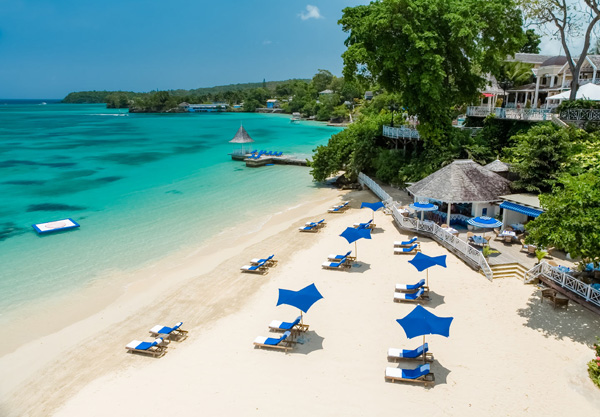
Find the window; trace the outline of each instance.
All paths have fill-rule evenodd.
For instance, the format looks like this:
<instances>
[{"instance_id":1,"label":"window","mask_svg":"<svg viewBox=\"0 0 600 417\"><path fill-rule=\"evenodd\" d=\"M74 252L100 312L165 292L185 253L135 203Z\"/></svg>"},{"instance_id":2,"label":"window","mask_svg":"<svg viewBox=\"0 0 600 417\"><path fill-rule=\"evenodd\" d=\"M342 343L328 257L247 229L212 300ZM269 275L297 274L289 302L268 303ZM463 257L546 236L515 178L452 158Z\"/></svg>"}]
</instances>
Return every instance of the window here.
<instances>
[{"instance_id":1,"label":"window","mask_svg":"<svg viewBox=\"0 0 600 417\"><path fill-rule=\"evenodd\" d=\"M482 216L486 216L487 214L487 210L488 210L487 208L483 208L482 211Z\"/></svg>"}]
</instances>

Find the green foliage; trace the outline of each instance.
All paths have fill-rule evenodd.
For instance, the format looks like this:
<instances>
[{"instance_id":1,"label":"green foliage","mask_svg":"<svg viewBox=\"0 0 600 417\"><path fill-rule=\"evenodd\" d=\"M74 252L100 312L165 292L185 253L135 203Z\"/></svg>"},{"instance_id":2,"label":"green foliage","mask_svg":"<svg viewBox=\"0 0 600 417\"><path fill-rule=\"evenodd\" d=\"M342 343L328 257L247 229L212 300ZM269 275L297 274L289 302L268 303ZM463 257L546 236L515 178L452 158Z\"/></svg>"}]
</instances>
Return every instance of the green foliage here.
<instances>
[{"instance_id":1,"label":"green foliage","mask_svg":"<svg viewBox=\"0 0 600 417\"><path fill-rule=\"evenodd\" d=\"M501 253L497 250L493 249L488 245L484 245L482 249L482 253L485 258L487 258L492 254L497 253Z\"/></svg>"},{"instance_id":2,"label":"green foliage","mask_svg":"<svg viewBox=\"0 0 600 417\"><path fill-rule=\"evenodd\" d=\"M564 100L557 108L558 112L565 110L574 109L600 109L600 102L596 101L586 100Z\"/></svg>"},{"instance_id":3,"label":"green foliage","mask_svg":"<svg viewBox=\"0 0 600 417\"><path fill-rule=\"evenodd\" d=\"M163 112L170 111L176 108L178 104L178 100L167 91L160 91L148 94L134 98L133 103L130 107L131 112Z\"/></svg>"},{"instance_id":4,"label":"green foliage","mask_svg":"<svg viewBox=\"0 0 600 417\"><path fill-rule=\"evenodd\" d=\"M600 338L597 337L597 343L593 345L595 352L595 358L588 363L588 373L590 377L594 384L600 388Z\"/></svg>"},{"instance_id":5,"label":"green foliage","mask_svg":"<svg viewBox=\"0 0 600 417\"><path fill-rule=\"evenodd\" d=\"M559 175L565 171L566 165L573 150L573 144L579 141L585 132L579 129L571 128L559 128L551 123L543 123L535 126L525 133L512 137L516 145L508 151L513 159L513 169L519 174L520 179L512 184L516 190L525 190L531 192L547 192L551 190Z\"/></svg>"},{"instance_id":6,"label":"green foliage","mask_svg":"<svg viewBox=\"0 0 600 417\"><path fill-rule=\"evenodd\" d=\"M526 39L524 44L518 52L525 53L539 54L540 50L539 44L541 43L541 35L536 34L533 29L527 29L525 32L525 37Z\"/></svg>"},{"instance_id":7,"label":"green foliage","mask_svg":"<svg viewBox=\"0 0 600 417\"><path fill-rule=\"evenodd\" d=\"M539 249L536 249L535 251L535 255L538 261L538 263L549 254L548 253L546 250Z\"/></svg>"},{"instance_id":8,"label":"green foliage","mask_svg":"<svg viewBox=\"0 0 600 417\"><path fill-rule=\"evenodd\" d=\"M404 104L411 115L418 115L420 122L419 129L425 140L440 144L446 140L451 127L451 114L450 109L453 105L471 102L478 96L479 89L485 82L481 74L495 71L506 56L515 53L524 43L521 14L512 0L487 1L479 0L384 0L344 9L342 18L339 22L349 35L345 43L348 48L343 54L345 79L356 79L373 84L378 83L388 91L400 93Z\"/></svg>"},{"instance_id":9,"label":"green foliage","mask_svg":"<svg viewBox=\"0 0 600 417\"><path fill-rule=\"evenodd\" d=\"M117 93L126 95L128 98L132 98L137 93L129 92L122 92L100 91L82 91L80 92L73 92L68 94L62 101L62 103L84 104L88 104L107 103L109 97Z\"/></svg>"},{"instance_id":10,"label":"green foliage","mask_svg":"<svg viewBox=\"0 0 600 417\"><path fill-rule=\"evenodd\" d=\"M128 108L130 104L132 97L131 93L119 92L115 92L106 96L105 101L106 99L106 108Z\"/></svg>"},{"instance_id":11,"label":"green foliage","mask_svg":"<svg viewBox=\"0 0 600 417\"><path fill-rule=\"evenodd\" d=\"M550 194L540 194L540 202L545 211L538 218L526 224L526 228L529 234L525 242L536 244L543 247L556 247L562 249L574 258L580 257L587 262L597 262L600 258L600 198L600 176L589 173L578 175L563 175Z\"/></svg>"},{"instance_id":12,"label":"green foliage","mask_svg":"<svg viewBox=\"0 0 600 417\"><path fill-rule=\"evenodd\" d=\"M504 119L497 119L494 115L490 115L481 122L482 129L478 134L480 142L486 144L493 156L498 156L502 154L504 150L514 144L512 138L516 135L527 132L532 127L531 123L520 121L516 121Z\"/></svg>"},{"instance_id":13,"label":"green foliage","mask_svg":"<svg viewBox=\"0 0 600 417\"><path fill-rule=\"evenodd\" d=\"M376 138L380 136L383 125L389 121L385 115L374 117L364 118L357 122L352 124L342 131L331 137L327 145L318 146L314 151L313 160L310 165L313 178L317 181L324 181L329 177L336 174L340 171L344 171L347 178L355 180L361 171L370 171L373 166L373 161L377 158L378 150L375 145Z\"/></svg>"},{"instance_id":14,"label":"green foliage","mask_svg":"<svg viewBox=\"0 0 600 417\"><path fill-rule=\"evenodd\" d=\"M534 65L521 62L505 62L501 64L495 75L499 86L504 90L510 89L514 86L520 86L533 81L533 75L531 71Z\"/></svg>"}]
</instances>

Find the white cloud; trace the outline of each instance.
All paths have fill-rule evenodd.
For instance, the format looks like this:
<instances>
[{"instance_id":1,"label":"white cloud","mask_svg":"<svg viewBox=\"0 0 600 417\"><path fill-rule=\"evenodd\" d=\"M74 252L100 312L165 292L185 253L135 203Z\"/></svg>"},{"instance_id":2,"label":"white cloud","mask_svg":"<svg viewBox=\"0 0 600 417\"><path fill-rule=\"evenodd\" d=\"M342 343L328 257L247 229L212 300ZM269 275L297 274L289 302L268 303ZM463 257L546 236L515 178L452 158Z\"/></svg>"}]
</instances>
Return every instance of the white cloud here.
<instances>
[{"instance_id":1,"label":"white cloud","mask_svg":"<svg viewBox=\"0 0 600 417\"><path fill-rule=\"evenodd\" d=\"M306 12L303 12L299 14L299 15L302 20L307 20L312 18L316 19L320 19L323 18L317 6L310 5L306 5Z\"/></svg>"}]
</instances>

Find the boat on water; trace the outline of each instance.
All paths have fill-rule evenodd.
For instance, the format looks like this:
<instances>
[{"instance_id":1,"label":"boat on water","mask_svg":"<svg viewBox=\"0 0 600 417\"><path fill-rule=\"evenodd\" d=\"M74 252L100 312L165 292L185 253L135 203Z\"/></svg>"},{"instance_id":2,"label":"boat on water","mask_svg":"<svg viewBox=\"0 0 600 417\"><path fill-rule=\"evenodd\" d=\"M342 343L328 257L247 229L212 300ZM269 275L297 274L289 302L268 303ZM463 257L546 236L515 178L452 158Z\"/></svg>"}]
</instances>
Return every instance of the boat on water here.
<instances>
[{"instance_id":1,"label":"boat on water","mask_svg":"<svg viewBox=\"0 0 600 417\"><path fill-rule=\"evenodd\" d=\"M299 112L295 112L293 113L292 114L292 118L290 120L291 123L298 123L301 119L301 114Z\"/></svg>"}]
</instances>

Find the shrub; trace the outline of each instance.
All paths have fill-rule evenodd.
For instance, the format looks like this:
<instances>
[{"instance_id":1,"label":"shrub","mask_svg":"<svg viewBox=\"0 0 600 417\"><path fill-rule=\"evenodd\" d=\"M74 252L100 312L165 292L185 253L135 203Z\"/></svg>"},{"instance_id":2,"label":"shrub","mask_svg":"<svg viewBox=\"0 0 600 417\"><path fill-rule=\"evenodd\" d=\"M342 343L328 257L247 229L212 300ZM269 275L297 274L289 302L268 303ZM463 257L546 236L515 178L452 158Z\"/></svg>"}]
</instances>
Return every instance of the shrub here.
<instances>
[{"instance_id":1,"label":"shrub","mask_svg":"<svg viewBox=\"0 0 600 417\"><path fill-rule=\"evenodd\" d=\"M594 344L595 354L596 357L588 363L588 372L590 377L594 384L600 388L600 338L597 337L598 343Z\"/></svg>"}]
</instances>

